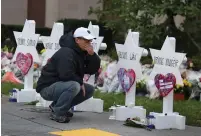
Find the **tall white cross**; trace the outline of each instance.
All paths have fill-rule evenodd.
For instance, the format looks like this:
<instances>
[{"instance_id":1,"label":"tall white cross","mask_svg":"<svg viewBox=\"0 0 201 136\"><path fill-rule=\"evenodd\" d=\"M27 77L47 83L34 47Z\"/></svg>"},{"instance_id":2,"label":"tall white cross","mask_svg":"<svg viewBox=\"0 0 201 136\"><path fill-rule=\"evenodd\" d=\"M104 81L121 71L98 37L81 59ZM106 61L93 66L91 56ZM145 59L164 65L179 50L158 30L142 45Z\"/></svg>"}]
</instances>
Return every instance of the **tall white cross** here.
<instances>
[{"instance_id":1,"label":"tall white cross","mask_svg":"<svg viewBox=\"0 0 201 136\"><path fill-rule=\"evenodd\" d=\"M17 45L17 48L15 52L14 56L12 60L15 61L18 53L24 53L22 54L30 53L32 55L33 59L34 62L39 63L40 63L40 59L36 49L36 46L40 35L39 34L35 34L35 21L33 20L26 20L25 23L24 27L22 31L23 32L18 32L14 31L14 34ZM25 89L33 89L33 63L27 75L25 75L24 88Z\"/></svg>"},{"instance_id":2,"label":"tall white cross","mask_svg":"<svg viewBox=\"0 0 201 136\"><path fill-rule=\"evenodd\" d=\"M100 36L99 35L99 26L97 25L92 25L92 24L90 21L88 28L93 36L95 36L96 39L93 40L92 43L94 50L94 52L98 54L98 52L99 50L104 37Z\"/></svg>"},{"instance_id":3,"label":"tall white cross","mask_svg":"<svg viewBox=\"0 0 201 136\"><path fill-rule=\"evenodd\" d=\"M35 21L33 20L26 20L22 32L18 32L14 31L15 41L16 39L17 47L15 53L13 57L13 61L16 61L16 57L19 52L26 54L26 53L30 53L33 57L34 62L35 62L39 63L40 61L39 56L37 52L36 47L38 40L39 36L40 36L39 34L35 34Z\"/></svg>"},{"instance_id":4,"label":"tall white cross","mask_svg":"<svg viewBox=\"0 0 201 136\"><path fill-rule=\"evenodd\" d=\"M125 41L124 45L120 44L115 44L117 52L119 58L118 65L118 69L123 68L127 69L125 70L132 69L133 69L136 75L136 79L134 83L130 89L130 91L126 93L126 98L125 105L127 106L133 104L135 107L135 100L136 80L140 80L140 79L142 76L142 74L140 60L144 49L140 47L139 46L139 33L137 32L131 32L131 30L129 30L127 37Z\"/></svg>"},{"instance_id":5,"label":"tall white cross","mask_svg":"<svg viewBox=\"0 0 201 136\"><path fill-rule=\"evenodd\" d=\"M60 49L59 41L61 36L64 34L64 28L63 23L54 23L51 34L50 36L41 36L42 41L46 50L44 53L44 58L42 64L43 66L46 65L46 64L49 58L50 59L54 54L54 53Z\"/></svg>"},{"instance_id":6,"label":"tall white cross","mask_svg":"<svg viewBox=\"0 0 201 136\"><path fill-rule=\"evenodd\" d=\"M176 84L184 85L183 84L183 82L180 71L179 72L179 67L184 59L186 54L184 53L176 53L175 50L175 46L176 42L175 38L167 36L161 50L151 49L150 50L154 63L154 67L150 75L150 79L154 80L154 79L157 74L161 74L166 75L167 73L171 73L175 75L176 79ZM163 98L163 113L172 113L173 111L173 91L171 91L167 96Z\"/></svg>"},{"instance_id":7,"label":"tall white cross","mask_svg":"<svg viewBox=\"0 0 201 136\"><path fill-rule=\"evenodd\" d=\"M75 109L75 110L82 111L90 111L99 112L103 112L103 100L95 98L93 98L93 95L91 98L76 106ZM90 21L88 28L92 35L95 36L96 39L92 41L93 48L95 53L98 54L98 52L101 46L102 40L103 42L103 37L100 37L99 34L99 26L97 25L92 25L92 24ZM90 78L86 81L83 82L93 85L91 86L94 86L95 79L95 75L90 75L92 76L85 74L86 77L88 77Z\"/></svg>"},{"instance_id":8,"label":"tall white cross","mask_svg":"<svg viewBox=\"0 0 201 136\"><path fill-rule=\"evenodd\" d=\"M92 25L92 24L90 21L88 28L91 33L96 39L93 40L92 43L94 51L98 56L98 52L100 48L101 44L103 40L103 37L100 37L99 34L99 26L97 25ZM95 75L91 75L88 80L88 81L85 82L94 86L95 79ZM88 76L90 75L86 75L84 76Z\"/></svg>"}]
</instances>

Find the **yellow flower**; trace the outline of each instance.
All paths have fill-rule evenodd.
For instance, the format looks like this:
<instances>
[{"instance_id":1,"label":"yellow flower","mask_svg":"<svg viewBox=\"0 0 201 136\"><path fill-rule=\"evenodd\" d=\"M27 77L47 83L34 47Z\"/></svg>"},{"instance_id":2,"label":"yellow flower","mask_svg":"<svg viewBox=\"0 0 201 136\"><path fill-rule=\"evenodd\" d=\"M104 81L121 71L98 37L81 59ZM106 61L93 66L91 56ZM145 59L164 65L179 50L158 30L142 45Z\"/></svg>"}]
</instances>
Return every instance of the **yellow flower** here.
<instances>
[{"instance_id":1,"label":"yellow flower","mask_svg":"<svg viewBox=\"0 0 201 136\"><path fill-rule=\"evenodd\" d=\"M177 83L176 88L179 89L180 87L179 83L178 85Z\"/></svg>"},{"instance_id":2,"label":"yellow flower","mask_svg":"<svg viewBox=\"0 0 201 136\"><path fill-rule=\"evenodd\" d=\"M188 81L186 80L188 79L184 79L183 82L184 86L191 87L192 87L192 84Z\"/></svg>"},{"instance_id":3,"label":"yellow flower","mask_svg":"<svg viewBox=\"0 0 201 136\"><path fill-rule=\"evenodd\" d=\"M192 84L189 82L188 86L191 87L192 87Z\"/></svg>"},{"instance_id":4,"label":"yellow flower","mask_svg":"<svg viewBox=\"0 0 201 136\"><path fill-rule=\"evenodd\" d=\"M47 50L44 49L40 51L40 54L42 54Z\"/></svg>"},{"instance_id":5,"label":"yellow flower","mask_svg":"<svg viewBox=\"0 0 201 136\"><path fill-rule=\"evenodd\" d=\"M185 79L184 78L183 83L186 87L188 85L188 81Z\"/></svg>"}]
</instances>

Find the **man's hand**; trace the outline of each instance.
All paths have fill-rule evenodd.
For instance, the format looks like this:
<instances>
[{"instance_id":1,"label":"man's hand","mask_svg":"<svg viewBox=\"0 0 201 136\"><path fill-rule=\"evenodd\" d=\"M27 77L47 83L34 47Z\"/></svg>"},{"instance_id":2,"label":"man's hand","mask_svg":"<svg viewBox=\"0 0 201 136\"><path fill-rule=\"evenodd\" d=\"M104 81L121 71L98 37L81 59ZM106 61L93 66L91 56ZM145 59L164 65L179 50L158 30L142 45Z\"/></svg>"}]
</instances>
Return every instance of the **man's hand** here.
<instances>
[{"instance_id":1,"label":"man's hand","mask_svg":"<svg viewBox=\"0 0 201 136\"><path fill-rule=\"evenodd\" d=\"M87 51L89 55L93 55L94 53L93 46L89 45L91 46L86 47L86 51Z\"/></svg>"},{"instance_id":2,"label":"man's hand","mask_svg":"<svg viewBox=\"0 0 201 136\"><path fill-rule=\"evenodd\" d=\"M84 83L81 87L81 88L83 92L83 93L84 98L86 93L84 85Z\"/></svg>"}]
</instances>

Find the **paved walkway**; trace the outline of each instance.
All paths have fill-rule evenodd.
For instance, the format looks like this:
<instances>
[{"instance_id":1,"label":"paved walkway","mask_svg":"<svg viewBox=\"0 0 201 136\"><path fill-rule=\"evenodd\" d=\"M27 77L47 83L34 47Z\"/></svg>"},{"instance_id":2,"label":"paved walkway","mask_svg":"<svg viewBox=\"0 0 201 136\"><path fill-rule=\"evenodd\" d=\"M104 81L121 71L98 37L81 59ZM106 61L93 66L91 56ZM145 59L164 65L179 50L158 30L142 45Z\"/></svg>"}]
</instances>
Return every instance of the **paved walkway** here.
<instances>
[{"instance_id":1,"label":"paved walkway","mask_svg":"<svg viewBox=\"0 0 201 136\"><path fill-rule=\"evenodd\" d=\"M142 129L124 126L123 122L110 120L108 119L110 114L106 112L100 114L96 113L86 112L74 112L74 116L70 122L66 124L61 124L48 119L49 111L50 110L46 109L36 108L35 106L25 105L21 103L12 103L8 102L8 98L3 96L2 98L1 111L2 129L1 127L2 136L54 136L49 132L57 132L54 134L59 134L63 136L67 135L68 136L82 136L83 134L86 136L91 136L90 132L98 136L98 132L102 136L115 136L119 135L124 136L148 136L146 135L153 136L200 136L201 132L201 128L197 127L191 127L187 126L186 130L183 131L179 130L157 130L149 131ZM74 132L70 133L69 134L69 130L78 130ZM81 129L88 129L86 131ZM99 129L96 131L93 129Z\"/></svg>"}]
</instances>

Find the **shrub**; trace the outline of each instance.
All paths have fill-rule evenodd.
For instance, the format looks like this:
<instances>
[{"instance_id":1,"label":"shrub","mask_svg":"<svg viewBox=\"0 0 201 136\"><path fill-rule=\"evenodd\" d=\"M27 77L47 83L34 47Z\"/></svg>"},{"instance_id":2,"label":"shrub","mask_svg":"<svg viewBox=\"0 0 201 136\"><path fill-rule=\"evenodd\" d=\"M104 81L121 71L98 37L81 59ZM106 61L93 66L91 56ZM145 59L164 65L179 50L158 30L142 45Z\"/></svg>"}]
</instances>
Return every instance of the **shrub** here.
<instances>
[{"instance_id":1,"label":"shrub","mask_svg":"<svg viewBox=\"0 0 201 136\"><path fill-rule=\"evenodd\" d=\"M142 65L147 64L152 64L152 60L151 56L142 56L140 61Z\"/></svg>"},{"instance_id":2,"label":"shrub","mask_svg":"<svg viewBox=\"0 0 201 136\"><path fill-rule=\"evenodd\" d=\"M1 24L2 32L1 38L2 40L2 47L4 47L4 45L7 45L9 49L10 48L12 47L16 48L16 44L17 46L15 39L13 31L17 31L21 32L23 29L23 25L7 25ZM42 28L36 28L36 34L39 34L43 36L49 36L51 33L51 29L49 28L45 28L46 27ZM42 46L44 45L39 44L39 46L37 46L37 49L38 51L45 47ZM8 39L10 39L8 43L6 40L6 39L10 38ZM15 49L14 50L15 52Z\"/></svg>"},{"instance_id":3,"label":"shrub","mask_svg":"<svg viewBox=\"0 0 201 136\"><path fill-rule=\"evenodd\" d=\"M109 55L112 59L113 60L118 60L118 56L115 48L111 49L107 51L108 57Z\"/></svg>"},{"instance_id":4,"label":"shrub","mask_svg":"<svg viewBox=\"0 0 201 136\"><path fill-rule=\"evenodd\" d=\"M192 59L193 66L193 70L197 71L201 70L201 55L195 55L197 56L193 56Z\"/></svg>"}]
</instances>

